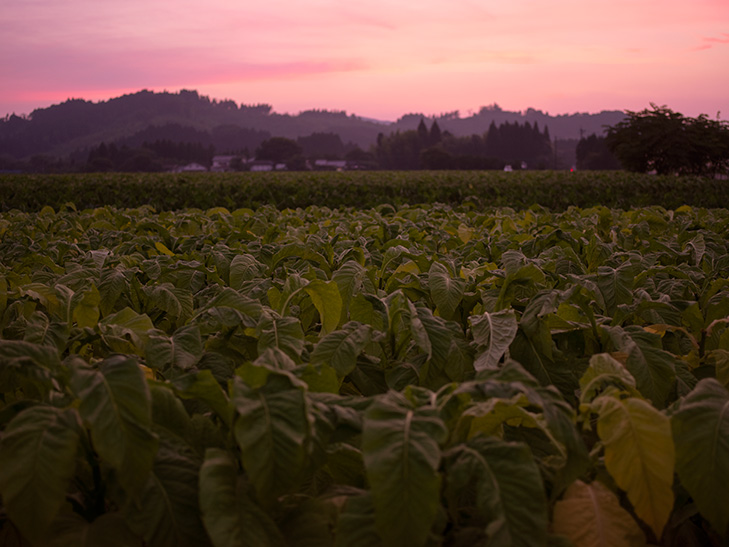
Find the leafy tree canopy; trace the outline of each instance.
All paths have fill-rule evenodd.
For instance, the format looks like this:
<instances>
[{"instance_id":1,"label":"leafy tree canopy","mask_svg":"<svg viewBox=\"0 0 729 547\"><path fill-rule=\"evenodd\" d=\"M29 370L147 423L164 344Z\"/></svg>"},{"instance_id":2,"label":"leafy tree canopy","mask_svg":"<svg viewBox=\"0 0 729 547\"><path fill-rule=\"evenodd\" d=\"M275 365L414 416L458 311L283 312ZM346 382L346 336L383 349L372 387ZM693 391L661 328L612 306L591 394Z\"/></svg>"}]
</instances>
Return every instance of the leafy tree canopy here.
<instances>
[{"instance_id":1,"label":"leafy tree canopy","mask_svg":"<svg viewBox=\"0 0 729 547\"><path fill-rule=\"evenodd\" d=\"M703 114L696 118L687 117L664 106L659 107L651 103L651 108L638 112L626 111L627 119L607 129L607 145L626 169L638 172L655 171L659 174L687 174L710 175L727 171L729 167L729 124L723 121L712 120Z\"/></svg>"},{"instance_id":2,"label":"leafy tree canopy","mask_svg":"<svg viewBox=\"0 0 729 547\"><path fill-rule=\"evenodd\" d=\"M270 160L276 162L284 162L302 153L302 147L296 141L282 137L274 137L262 142L260 146L256 149L256 158L264 160Z\"/></svg>"}]
</instances>

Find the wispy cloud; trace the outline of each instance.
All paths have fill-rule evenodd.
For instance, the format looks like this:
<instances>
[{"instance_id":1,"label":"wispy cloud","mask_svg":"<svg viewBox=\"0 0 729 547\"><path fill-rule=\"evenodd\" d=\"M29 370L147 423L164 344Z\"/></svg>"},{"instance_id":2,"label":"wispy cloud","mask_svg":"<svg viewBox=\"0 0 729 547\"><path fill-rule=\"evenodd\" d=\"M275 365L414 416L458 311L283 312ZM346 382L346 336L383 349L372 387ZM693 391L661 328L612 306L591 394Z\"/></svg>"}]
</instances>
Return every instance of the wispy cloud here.
<instances>
[{"instance_id":1,"label":"wispy cloud","mask_svg":"<svg viewBox=\"0 0 729 547\"><path fill-rule=\"evenodd\" d=\"M698 51L711 49L713 47L717 44L729 44L729 33L722 33L720 37L703 37L701 45L695 47L694 50Z\"/></svg>"}]
</instances>

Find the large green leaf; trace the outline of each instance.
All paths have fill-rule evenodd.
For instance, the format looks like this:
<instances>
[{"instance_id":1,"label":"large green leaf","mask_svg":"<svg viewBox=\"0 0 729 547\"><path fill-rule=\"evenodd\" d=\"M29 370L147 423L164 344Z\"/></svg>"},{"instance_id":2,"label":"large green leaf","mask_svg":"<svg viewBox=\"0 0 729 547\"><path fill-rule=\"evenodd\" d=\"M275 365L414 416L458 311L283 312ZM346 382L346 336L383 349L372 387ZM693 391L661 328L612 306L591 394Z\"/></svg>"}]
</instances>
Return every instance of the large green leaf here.
<instances>
[{"instance_id":1,"label":"large green leaf","mask_svg":"<svg viewBox=\"0 0 729 547\"><path fill-rule=\"evenodd\" d=\"M480 528L483 544L532 547L546 544L548 519L547 514L547 500L539 470L530 450L525 444L509 442L483 436L478 436L463 444L458 445L446 453L446 494L451 515L460 525Z\"/></svg>"},{"instance_id":2,"label":"large green leaf","mask_svg":"<svg viewBox=\"0 0 729 547\"><path fill-rule=\"evenodd\" d=\"M376 296L362 293L359 293L352 298L350 305L350 319L370 326L377 331L388 331L388 309L384 302Z\"/></svg>"},{"instance_id":3,"label":"large green leaf","mask_svg":"<svg viewBox=\"0 0 729 547\"><path fill-rule=\"evenodd\" d=\"M59 353L57 348L53 346L43 345L22 340L4 340L0 339L0 358L4 361L11 363L15 362L21 363L30 361L44 368L54 369L60 365Z\"/></svg>"},{"instance_id":4,"label":"large green leaf","mask_svg":"<svg viewBox=\"0 0 729 547\"><path fill-rule=\"evenodd\" d=\"M122 268L116 267L115 268L102 270L98 289L100 297L99 308L103 316L109 315L124 292L129 290L130 284Z\"/></svg>"},{"instance_id":5,"label":"large green leaf","mask_svg":"<svg viewBox=\"0 0 729 547\"><path fill-rule=\"evenodd\" d=\"M35 344L57 348L59 352L63 351L66 345L69 334L69 327L68 323L55 321L51 322L46 314L40 311L35 311L28 320L25 329L23 340Z\"/></svg>"},{"instance_id":6,"label":"large green leaf","mask_svg":"<svg viewBox=\"0 0 729 547\"><path fill-rule=\"evenodd\" d=\"M435 316L429 308L417 307L416 313L429 342L430 358L420 370L421 385L433 389L439 389L443 384L453 381L460 381L468 374L473 372L473 359L471 350L462 330L456 322L446 321L441 317Z\"/></svg>"},{"instance_id":7,"label":"large green leaf","mask_svg":"<svg viewBox=\"0 0 729 547\"><path fill-rule=\"evenodd\" d=\"M681 482L692 496L699 510L719 533L725 537L729 537L729 391L717 381L713 379L705 379L700 381L694 390L682 401L678 410L671 418L671 424L676 445L676 469Z\"/></svg>"},{"instance_id":8,"label":"large green leaf","mask_svg":"<svg viewBox=\"0 0 729 547\"><path fill-rule=\"evenodd\" d=\"M324 334L335 330L339 324L342 310L342 300L336 281L330 281L327 282L317 279L305 286L303 290L309 295L316 308L319 313L322 326L322 331Z\"/></svg>"},{"instance_id":9,"label":"large green leaf","mask_svg":"<svg viewBox=\"0 0 729 547\"><path fill-rule=\"evenodd\" d=\"M619 487L625 491L637 514L659 538L673 508L674 495L672 490L675 464L674 444L669 419L644 400L636 398L620 399L607 395L596 398L592 404L593 410L598 414L597 431L605 450L605 466Z\"/></svg>"},{"instance_id":10,"label":"large green leaf","mask_svg":"<svg viewBox=\"0 0 729 547\"><path fill-rule=\"evenodd\" d=\"M187 325L176 330L171 337L160 331L153 331L148 334L149 339L145 351L147 365L160 371L171 367L186 370L196 365L203 353L203 345L200 330L197 325Z\"/></svg>"},{"instance_id":11,"label":"large green leaf","mask_svg":"<svg viewBox=\"0 0 729 547\"><path fill-rule=\"evenodd\" d=\"M126 523L121 512L117 511L106 513L89 522L79 514L70 511L60 514L51 527L47 547L143 547L143 539L132 532Z\"/></svg>"},{"instance_id":12,"label":"large green leaf","mask_svg":"<svg viewBox=\"0 0 729 547\"><path fill-rule=\"evenodd\" d=\"M445 441L447 431L434 408L422 407L414 410L400 394L392 392L376 400L366 412L363 425L362 448L368 480L371 486L376 528L385 545L424 545L429 532L434 523L438 509L441 478L438 472L441 457L439 444Z\"/></svg>"},{"instance_id":13,"label":"large green leaf","mask_svg":"<svg viewBox=\"0 0 729 547\"><path fill-rule=\"evenodd\" d=\"M278 317L268 314L264 314L261 318L257 326L258 342L258 350L259 354L263 354L267 348L278 348L288 355L291 359L297 362L301 362L301 354L304 348L304 333L302 329L301 323L296 317Z\"/></svg>"},{"instance_id":14,"label":"large green leaf","mask_svg":"<svg viewBox=\"0 0 729 547\"><path fill-rule=\"evenodd\" d=\"M245 490L241 488L236 463L225 450L211 448L206 451L205 460L200 470L199 484L200 508L205 527L215 547L275 546L282 545L284 541L275 524L269 516L249 498Z\"/></svg>"},{"instance_id":15,"label":"large green leaf","mask_svg":"<svg viewBox=\"0 0 729 547\"><path fill-rule=\"evenodd\" d=\"M518 326L514 311L509 309L493 313L486 312L481 315L473 316L469 318L474 341L477 345L477 356L474 362L474 368L478 371L495 368L517 334Z\"/></svg>"},{"instance_id":16,"label":"large green leaf","mask_svg":"<svg viewBox=\"0 0 729 547\"><path fill-rule=\"evenodd\" d=\"M366 269L358 262L354 260L350 260L339 266L341 267L332 274L332 280L336 282L342 302L342 313L340 319L340 324L347 323L350 304L352 299L358 291L366 278Z\"/></svg>"},{"instance_id":17,"label":"large green leaf","mask_svg":"<svg viewBox=\"0 0 729 547\"><path fill-rule=\"evenodd\" d=\"M190 291L186 289L176 287L170 283L161 283L143 288L153 306L163 311L174 320L175 324L181 325L187 322L193 313L193 297Z\"/></svg>"},{"instance_id":18,"label":"large green leaf","mask_svg":"<svg viewBox=\"0 0 729 547\"><path fill-rule=\"evenodd\" d=\"M176 389L178 389L181 397L186 398L196 398L200 399L210 406L213 410L223 421L228 427L232 427L233 409L227 396L210 370L203 370L197 373L192 373L176 378L172 382Z\"/></svg>"},{"instance_id":19,"label":"large green leaf","mask_svg":"<svg viewBox=\"0 0 729 547\"><path fill-rule=\"evenodd\" d=\"M592 400L606 390L612 387L621 390L625 391L632 396L641 397L635 387L635 380L622 363L621 363L606 353L593 355L590 359L588 368L580 379L580 403L589 404Z\"/></svg>"},{"instance_id":20,"label":"large green leaf","mask_svg":"<svg viewBox=\"0 0 729 547\"><path fill-rule=\"evenodd\" d=\"M662 349L660 336L647 332L638 326L629 326L624 328L618 327L605 327L611 342L616 351L613 356L618 356L635 380L638 391L658 408L663 408L666 404L669 394L676 384L676 358Z\"/></svg>"},{"instance_id":21,"label":"large green leaf","mask_svg":"<svg viewBox=\"0 0 729 547\"><path fill-rule=\"evenodd\" d=\"M135 533L143 537L148 547L206 547L210 544L200 517L198 486L198 473L201 463L197 456L184 444L174 441L169 438L163 438L160 442L153 468L139 494L136 498L127 498L123 504L123 509L126 522Z\"/></svg>"},{"instance_id":22,"label":"large green leaf","mask_svg":"<svg viewBox=\"0 0 729 547\"><path fill-rule=\"evenodd\" d=\"M614 315L618 305L625 304L630 304L634 301L632 292L636 269L632 264L626 262L617 268L613 268L608 266L599 266L597 273L597 278L596 283L603 297L606 307L606 313L610 316Z\"/></svg>"},{"instance_id":23,"label":"large green leaf","mask_svg":"<svg viewBox=\"0 0 729 547\"><path fill-rule=\"evenodd\" d=\"M428 273L428 285L432 299L439 314L446 319L451 320L463 297L465 289L465 284L464 280L456 278L451 278L450 274L447 268L438 262L433 262Z\"/></svg>"},{"instance_id":24,"label":"large green leaf","mask_svg":"<svg viewBox=\"0 0 729 547\"><path fill-rule=\"evenodd\" d=\"M544 273L537 265L530 263L520 267L516 264L520 261L516 260L513 268L507 263L505 263L507 273L500 290L495 306L496 311L507 309L511 306L512 301L525 291L535 291L543 283L545 278ZM508 251L503 255L502 259L506 258L508 254L515 252L513 251ZM520 254L522 260L524 257Z\"/></svg>"},{"instance_id":25,"label":"large green leaf","mask_svg":"<svg viewBox=\"0 0 729 547\"><path fill-rule=\"evenodd\" d=\"M307 396L304 384L287 373L271 370L267 375L265 382L261 387L251 388L238 377L234 379L231 398L239 414L234 426L235 437L241 449L241 460L261 502L268 506L281 495L292 491L300 482L304 471L310 460L314 418Z\"/></svg>"},{"instance_id":26,"label":"large green leaf","mask_svg":"<svg viewBox=\"0 0 729 547\"><path fill-rule=\"evenodd\" d=\"M22 411L9 423L0 439L0 490L4 507L10 518L26 538L39 544L62 505L76 468L76 455L79 438L78 418L75 410L62 410L48 406L35 406Z\"/></svg>"},{"instance_id":27,"label":"large green leaf","mask_svg":"<svg viewBox=\"0 0 729 547\"><path fill-rule=\"evenodd\" d=\"M144 485L151 469L157 449L157 436L151 432L151 396L144 374L135 359L124 356L112 356L101 362L96 370L80 363L72 366L71 385L80 401L79 411L84 422L89 426L94 447L102 460L117 471L121 484L131 492L136 492Z\"/></svg>"},{"instance_id":28,"label":"large green leaf","mask_svg":"<svg viewBox=\"0 0 729 547\"><path fill-rule=\"evenodd\" d=\"M370 342L372 335L372 328L368 325L363 325L355 322L351 322L345 325L343 329L332 332L323 337L316 345L311 355L311 364L325 363L333 367L339 376L343 377L350 373L355 367L357 357Z\"/></svg>"},{"instance_id":29,"label":"large green leaf","mask_svg":"<svg viewBox=\"0 0 729 547\"><path fill-rule=\"evenodd\" d=\"M256 259L253 255L247 254L239 254L234 257L230 263L229 272L230 287L235 290L240 290L245 282L260 276L265 270L265 266Z\"/></svg>"},{"instance_id":30,"label":"large green leaf","mask_svg":"<svg viewBox=\"0 0 729 547\"><path fill-rule=\"evenodd\" d=\"M226 287L215 296L197 310L191 321L201 324L201 330L208 333L221 331L221 326L230 327L241 325L248 327L255 327L260 318L262 309L261 303L230 288Z\"/></svg>"},{"instance_id":31,"label":"large green leaf","mask_svg":"<svg viewBox=\"0 0 729 547\"><path fill-rule=\"evenodd\" d=\"M589 484L577 480L567 490L562 499L555 504L552 526L554 533L567 537L575 546L596 547L641 547L645 545L645 538L637 523L627 511L621 507L618 497L601 483L596 481Z\"/></svg>"},{"instance_id":32,"label":"large green leaf","mask_svg":"<svg viewBox=\"0 0 729 547\"><path fill-rule=\"evenodd\" d=\"M371 494L367 492L360 495L349 496L339 517L335 532L336 538L335 547L378 547L382 545L382 541L376 530L375 523L375 512Z\"/></svg>"},{"instance_id":33,"label":"large green leaf","mask_svg":"<svg viewBox=\"0 0 729 547\"><path fill-rule=\"evenodd\" d=\"M147 314L139 314L127 306L120 311L106 317L99 322L99 328L104 342L114 351L122 353L135 353L142 355L148 339L148 332L155 327Z\"/></svg>"}]
</instances>

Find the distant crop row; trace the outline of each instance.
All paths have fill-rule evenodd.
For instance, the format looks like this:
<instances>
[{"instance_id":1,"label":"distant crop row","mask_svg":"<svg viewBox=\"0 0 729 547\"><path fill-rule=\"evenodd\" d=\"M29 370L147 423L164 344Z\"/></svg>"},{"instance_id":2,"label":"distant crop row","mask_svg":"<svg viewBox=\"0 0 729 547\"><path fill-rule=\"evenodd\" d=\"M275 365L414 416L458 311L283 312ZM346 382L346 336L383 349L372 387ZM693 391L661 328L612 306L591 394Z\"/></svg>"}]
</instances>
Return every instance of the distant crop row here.
<instances>
[{"instance_id":1,"label":"distant crop row","mask_svg":"<svg viewBox=\"0 0 729 547\"><path fill-rule=\"evenodd\" d=\"M149 207L1 213L0 229L0 544L185 546L292 545L368 546L577 545L723 545L729 534L729 211L693 208L617 210L600 207L565 211L453 208L442 204L368 210L298 209L217 209L154 213Z\"/></svg>"},{"instance_id":2,"label":"distant crop row","mask_svg":"<svg viewBox=\"0 0 729 547\"><path fill-rule=\"evenodd\" d=\"M366 172L325 173L141 174L4 175L0 175L0 210L37 211L47 205L57 209L71 203L78 209L108 206L136 208L147 204L160 211L193 208L205 209L222 206L231 209L272 205L280 209L312 206L372 208L382 204L400 205L438 202L453 205L470 204L477 209L485 207L510 207L521 209L537 204L556 211L564 210L571 206L590 207L599 205L624 209L655 205L671 209L686 205L711 208L729 207L729 181L695 177L654 176L622 172L515 172L433 171L409 172Z\"/></svg>"}]
</instances>

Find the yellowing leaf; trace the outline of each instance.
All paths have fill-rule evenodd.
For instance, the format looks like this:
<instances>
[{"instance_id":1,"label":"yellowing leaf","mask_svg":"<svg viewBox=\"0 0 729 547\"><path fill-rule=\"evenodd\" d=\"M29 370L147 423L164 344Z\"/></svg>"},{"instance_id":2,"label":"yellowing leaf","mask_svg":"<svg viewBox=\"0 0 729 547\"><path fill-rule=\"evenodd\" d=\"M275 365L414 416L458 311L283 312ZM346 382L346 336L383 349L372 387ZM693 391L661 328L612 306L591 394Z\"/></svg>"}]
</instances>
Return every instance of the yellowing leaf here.
<instances>
[{"instance_id":1,"label":"yellowing leaf","mask_svg":"<svg viewBox=\"0 0 729 547\"><path fill-rule=\"evenodd\" d=\"M416 275L420 273L420 270L417 264L413 261L407 261L396 268L392 275L394 277L401 273L406 273Z\"/></svg>"},{"instance_id":2,"label":"yellowing leaf","mask_svg":"<svg viewBox=\"0 0 729 547\"><path fill-rule=\"evenodd\" d=\"M315 280L308 284L304 289L310 297L319 313L322 325L322 333L328 333L334 331L337 327L340 320L342 305L342 300L339 290L335 281L330 281L326 282L319 280Z\"/></svg>"},{"instance_id":3,"label":"yellowing leaf","mask_svg":"<svg viewBox=\"0 0 729 547\"><path fill-rule=\"evenodd\" d=\"M652 325L643 327L645 331L653 334L657 334L663 337L667 331L668 325L662 324Z\"/></svg>"},{"instance_id":4,"label":"yellowing leaf","mask_svg":"<svg viewBox=\"0 0 729 547\"><path fill-rule=\"evenodd\" d=\"M469 242L473 238L474 234L474 229L469 227L462 223L458 226L458 235L461 241L465 244Z\"/></svg>"},{"instance_id":5,"label":"yellowing leaf","mask_svg":"<svg viewBox=\"0 0 729 547\"><path fill-rule=\"evenodd\" d=\"M163 243L159 242L155 242L155 248L160 252L168 256L174 256L174 253L167 248Z\"/></svg>"},{"instance_id":6,"label":"yellowing leaf","mask_svg":"<svg viewBox=\"0 0 729 547\"><path fill-rule=\"evenodd\" d=\"M602 396L593 401L593 408L598 414L597 432L605 447L605 466L620 488L625 491L638 516L660 537L673 507L674 497L672 488L675 463L675 453L670 421L666 416L642 399L632 398L621 400L608 396Z\"/></svg>"},{"instance_id":7,"label":"yellowing leaf","mask_svg":"<svg viewBox=\"0 0 729 547\"><path fill-rule=\"evenodd\" d=\"M155 378L155 374L154 370L144 365L140 364L139 363L139 368L141 369L144 374L145 378L149 380L154 380Z\"/></svg>"},{"instance_id":8,"label":"yellowing leaf","mask_svg":"<svg viewBox=\"0 0 729 547\"><path fill-rule=\"evenodd\" d=\"M566 537L577 547L628 547L645 545L645 539L638 525L627 511L620 506L617 496L598 481L588 484L577 480L567 489L562 500L557 502L554 508L552 528L554 533Z\"/></svg>"},{"instance_id":9,"label":"yellowing leaf","mask_svg":"<svg viewBox=\"0 0 729 547\"><path fill-rule=\"evenodd\" d=\"M100 312L99 307L101 299L100 294L95 285L91 284L90 289L84 292L82 297L73 310L73 320L77 322L78 327L95 327L99 320Z\"/></svg>"}]
</instances>

